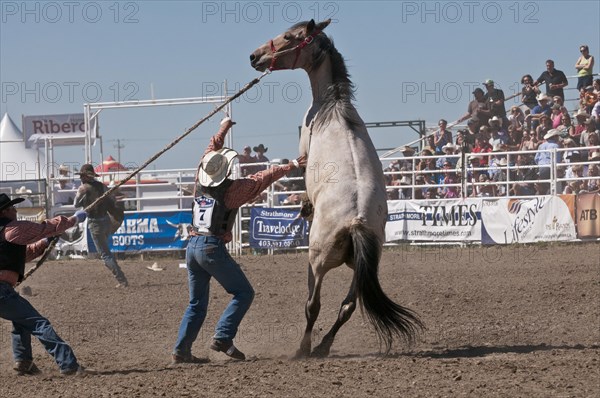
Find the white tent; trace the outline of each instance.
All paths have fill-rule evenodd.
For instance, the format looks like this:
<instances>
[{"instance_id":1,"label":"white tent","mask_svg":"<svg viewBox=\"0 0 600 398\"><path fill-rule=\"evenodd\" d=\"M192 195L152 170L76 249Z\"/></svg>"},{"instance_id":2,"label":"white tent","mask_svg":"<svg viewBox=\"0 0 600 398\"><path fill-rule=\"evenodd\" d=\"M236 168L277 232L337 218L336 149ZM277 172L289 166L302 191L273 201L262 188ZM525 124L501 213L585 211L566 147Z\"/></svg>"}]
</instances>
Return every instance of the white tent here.
<instances>
[{"instance_id":1,"label":"white tent","mask_svg":"<svg viewBox=\"0 0 600 398\"><path fill-rule=\"evenodd\" d=\"M14 123L6 112L0 123L0 181L29 180L42 179L46 179L46 164L44 154L34 148L26 148L21 131Z\"/></svg>"}]
</instances>

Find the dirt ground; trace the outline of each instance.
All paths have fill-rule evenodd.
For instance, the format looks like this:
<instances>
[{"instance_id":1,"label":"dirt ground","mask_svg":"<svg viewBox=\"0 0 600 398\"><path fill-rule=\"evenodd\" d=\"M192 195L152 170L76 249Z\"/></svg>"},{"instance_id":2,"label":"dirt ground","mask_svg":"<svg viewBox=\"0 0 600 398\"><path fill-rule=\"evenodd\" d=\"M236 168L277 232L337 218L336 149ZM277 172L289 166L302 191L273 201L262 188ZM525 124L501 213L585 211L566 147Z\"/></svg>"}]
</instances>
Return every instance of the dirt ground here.
<instances>
[{"instance_id":1,"label":"dirt ground","mask_svg":"<svg viewBox=\"0 0 600 398\"><path fill-rule=\"evenodd\" d=\"M600 244L457 248L453 247L433 248L398 247L386 250L380 268L380 279L386 293L396 301L415 310L428 327L415 345L409 347L398 342L387 357L379 354L379 344L372 328L358 310L340 332L327 359L290 360L298 347L305 323L303 310L306 297L306 254L243 257L239 260L258 294L242 325L236 344L250 359L238 363L208 349L214 326L229 297L216 283L212 285L209 312L205 325L194 347L194 355L211 359L207 364L169 367L170 354L187 300L187 279L178 259L139 260L133 259L120 261L132 285L127 290L115 289L115 281L99 260L49 261L23 285L31 288L30 302L52 321L59 334L71 344L82 364L99 372L98 376L60 378L56 365L36 340L34 344L35 361L44 373L37 376L15 376L11 369L10 324L0 319L0 397L148 397L152 396L247 397L366 397L591 397L600 395ZM327 275L321 311L313 341L317 341L331 326L350 283L350 270L341 267ZM157 273L146 268L156 261L166 270Z\"/></svg>"}]
</instances>

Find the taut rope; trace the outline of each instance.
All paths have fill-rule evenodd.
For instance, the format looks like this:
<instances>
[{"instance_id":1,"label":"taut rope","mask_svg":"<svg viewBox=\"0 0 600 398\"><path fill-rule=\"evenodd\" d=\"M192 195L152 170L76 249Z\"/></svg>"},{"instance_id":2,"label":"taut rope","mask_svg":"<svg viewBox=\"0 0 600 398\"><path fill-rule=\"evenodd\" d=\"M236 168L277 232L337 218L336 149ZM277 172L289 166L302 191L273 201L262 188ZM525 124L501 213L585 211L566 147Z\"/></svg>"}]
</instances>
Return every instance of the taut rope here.
<instances>
[{"instance_id":1,"label":"taut rope","mask_svg":"<svg viewBox=\"0 0 600 398\"><path fill-rule=\"evenodd\" d=\"M84 209L87 213L95 207L103 200L113 192L132 178L151 163L182 140L203 123L222 109L231 102L239 97L259 82L262 78L271 73L271 70L267 69L264 73L247 84L239 91L222 104L211 111L208 115L201 119L170 143L163 149L151 157L143 164L118 183L108 190L100 197ZM58 241L59 236L55 236L52 240L50 244L42 256L32 268L28 270L24 276L22 281L17 283L17 286L24 281L36 271L43 264Z\"/></svg>"}]
</instances>

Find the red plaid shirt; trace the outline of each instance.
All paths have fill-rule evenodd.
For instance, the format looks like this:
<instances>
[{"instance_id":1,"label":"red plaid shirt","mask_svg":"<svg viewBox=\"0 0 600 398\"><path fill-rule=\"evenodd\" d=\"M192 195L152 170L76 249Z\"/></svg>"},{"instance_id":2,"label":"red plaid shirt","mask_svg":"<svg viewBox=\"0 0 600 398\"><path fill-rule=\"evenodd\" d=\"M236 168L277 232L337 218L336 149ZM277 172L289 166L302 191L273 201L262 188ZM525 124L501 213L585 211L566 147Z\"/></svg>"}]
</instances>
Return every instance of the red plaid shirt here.
<instances>
[{"instance_id":1,"label":"red plaid shirt","mask_svg":"<svg viewBox=\"0 0 600 398\"><path fill-rule=\"evenodd\" d=\"M15 220L7 224L4 229L0 233L4 235L4 239L9 242L20 245L26 245L26 261L30 261L42 254L48 245L44 238L54 236L63 232L77 223L77 219L74 217L59 216L39 223L21 220L22 221ZM4 280L14 286L18 279L17 272L4 270L0 272L0 280Z\"/></svg>"},{"instance_id":2,"label":"red plaid shirt","mask_svg":"<svg viewBox=\"0 0 600 398\"><path fill-rule=\"evenodd\" d=\"M250 201L259 195L274 182L281 178L294 169L294 165L291 163L280 166L273 166L266 170L260 171L246 177L235 180L228 189L225 194L225 206L230 209L238 208ZM203 157L210 152L218 150L222 148L224 143L224 139L229 129L228 125L223 125L216 134L212 137ZM231 241L232 236L231 231L220 237L226 242Z\"/></svg>"}]
</instances>

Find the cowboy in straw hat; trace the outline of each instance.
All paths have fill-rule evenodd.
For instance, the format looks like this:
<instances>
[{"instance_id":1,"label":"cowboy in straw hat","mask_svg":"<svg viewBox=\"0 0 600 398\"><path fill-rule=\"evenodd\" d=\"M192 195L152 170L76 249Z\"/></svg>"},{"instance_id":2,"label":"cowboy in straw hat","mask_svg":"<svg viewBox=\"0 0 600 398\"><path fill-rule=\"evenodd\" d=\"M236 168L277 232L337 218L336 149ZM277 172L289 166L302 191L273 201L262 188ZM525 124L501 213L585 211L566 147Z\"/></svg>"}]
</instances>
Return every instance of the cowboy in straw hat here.
<instances>
[{"instance_id":1,"label":"cowboy in straw hat","mask_svg":"<svg viewBox=\"0 0 600 398\"><path fill-rule=\"evenodd\" d=\"M118 263L116 258L110 249L108 242L109 237L114 229L110 214L117 214L118 208L114 196L109 196L89 211L88 228L95 246L104 264L118 281L117 288L124 288L128 286L128 281ZM85 208L93 203L107 191L107 187L101 182L95 179L98 175L91 164L83 164L77 174L79 175L82 183L77 192L74 202L76 208L80 207Z\"/></svg>"},{"instance_id":2,"label":"cowboy in straw hat","mask_svg":"<svg viewBox=\"0 0 600 398\"><path fill-rule=\"evenodd\" d=\"M44 317L24 298L13 289L17 283L23 280L25 273L25 263L41 255L50 244L50 238L58 235L85 219L87 213L80 211L71 217L59 216L40 223L23 220L17 221L17 210L14 205L23 202L23 198L11 198L2 192L0 196L0 317L13 323L13 354L15 362L13 369L20 374L36 374L40 372L33 360L33 354L31 344L31 335L35 336L55 360L59 367L62 374L67 375L87 373L79 364L70 346L60 338L48 320Z\"/></svg>"},{"instance_id":3,"label":"cowboy in straw hat","mask_svg":"<svg viewBox=\"0 0 600 398\"><path fill-rule=\"evenodd\" d=\"M237 153L231 149L223 147L224 139L234 123L227 117L221 121L220 129L211 139L198 169L192 209L192 225L186 258L190 290L190 303L183 317L173 352L173 364L202 361L192 355L192 346L202 326L208 305L209 297L209 282L212 277L234 296L217 323L215 333L210 348L223 353L234 359L241 360L245 359L245 355L234 346L233 341L237 333L239 325L253 300L254 290L238 264L228 253L225 245L233 238L231 233L239 207L253 199L273 183L293 170L307 165L305 157L301 156L285 165L275 166L244 178L233 180L230 176Z\"/></svg>"}]
</instances>

